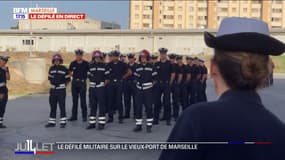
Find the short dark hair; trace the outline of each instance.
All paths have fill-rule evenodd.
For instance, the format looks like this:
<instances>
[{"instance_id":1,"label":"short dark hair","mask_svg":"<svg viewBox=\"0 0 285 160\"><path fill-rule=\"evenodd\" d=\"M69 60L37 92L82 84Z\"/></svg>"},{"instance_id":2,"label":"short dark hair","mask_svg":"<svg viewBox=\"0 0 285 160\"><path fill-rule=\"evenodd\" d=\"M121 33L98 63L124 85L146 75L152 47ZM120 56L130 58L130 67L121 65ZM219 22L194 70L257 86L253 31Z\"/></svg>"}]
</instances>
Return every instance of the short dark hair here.
<instances>
[{"instance_id":1,"label":"short dark hair","mask_svg":"<svg viewBox=\"0 0 285 160\"><path fill-rule=\"evenodd\" d=\"M260 87L262 87L269 73L268 65L269 61L269 56L267 55L256 54L256 53L226 51L215 49L214 56L212 60L213 63L217 64L219 70L223 78L228 86L233 89L246 90L254 90Z\"/></svg>"}]
</instances>

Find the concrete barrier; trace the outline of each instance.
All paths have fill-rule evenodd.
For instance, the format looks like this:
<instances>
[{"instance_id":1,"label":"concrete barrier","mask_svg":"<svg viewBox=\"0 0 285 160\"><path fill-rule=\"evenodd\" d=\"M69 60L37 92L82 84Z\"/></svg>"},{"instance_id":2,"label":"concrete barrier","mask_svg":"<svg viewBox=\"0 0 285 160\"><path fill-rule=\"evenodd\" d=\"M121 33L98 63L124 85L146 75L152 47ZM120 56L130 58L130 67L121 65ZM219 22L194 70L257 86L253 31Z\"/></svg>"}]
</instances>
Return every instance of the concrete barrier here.
<instances>
[{"instance_id":1,"label":"concrete barrier","mask_svg":"<svg viewBox=\"0 0 285 160\"><path fill-rule=\"evenodd\" d=\"M25 80L29 82L29 83L40 84L44 82L47 78L46 67L46 62L44 58L29 58L24 62L23 63L23 71Z\"/></svg>"}]
</instances>

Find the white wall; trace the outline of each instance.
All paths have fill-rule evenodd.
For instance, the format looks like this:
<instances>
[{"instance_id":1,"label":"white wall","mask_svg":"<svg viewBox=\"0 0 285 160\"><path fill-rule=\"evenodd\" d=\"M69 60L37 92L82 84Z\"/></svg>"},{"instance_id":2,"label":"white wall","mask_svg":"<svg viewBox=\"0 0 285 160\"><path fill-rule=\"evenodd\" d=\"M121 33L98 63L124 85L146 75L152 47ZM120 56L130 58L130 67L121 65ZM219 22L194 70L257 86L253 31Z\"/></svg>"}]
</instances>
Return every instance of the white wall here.
<instances>
[{"instance_id":1,"label":"white wall","mask_svg":"<svg viewBox=\"0 0 285 160\"><path fill-rule=\"evenodd\" d=\"M188 32L184 34L179 33L175 34L161 33L153 35L146 33L135 32L129 33L106 33L106 34L95 32L97 33L81 33L83 34L75 33L33 33L33 39L36 41L33 47L33 51L39 51L43 52L50 51L57 51L62 50L69 51L73 51L77 48L83 48L86 52L90 52L96 49L99 49L106 52L116 49L116 46L120 48L121 52L127 53L132 52L137 52L143 49L147 49L151 51L157 52L157 49L161 47L165 47L169 49L169 52L184 54L196 54L205 51L209 52L209 50L204 43L203 36L203 32L193 32L195 33ZM9 48L13 48L17 51L29 51L30 47L22 44L22 40L26 39L30 39L29 34L21 34L13 32L13 33L0 34L0 51L4 51ZM285 42L285 32L278 33L274 33L273 35L280 40Z\"/></svg>"}]
</instances>

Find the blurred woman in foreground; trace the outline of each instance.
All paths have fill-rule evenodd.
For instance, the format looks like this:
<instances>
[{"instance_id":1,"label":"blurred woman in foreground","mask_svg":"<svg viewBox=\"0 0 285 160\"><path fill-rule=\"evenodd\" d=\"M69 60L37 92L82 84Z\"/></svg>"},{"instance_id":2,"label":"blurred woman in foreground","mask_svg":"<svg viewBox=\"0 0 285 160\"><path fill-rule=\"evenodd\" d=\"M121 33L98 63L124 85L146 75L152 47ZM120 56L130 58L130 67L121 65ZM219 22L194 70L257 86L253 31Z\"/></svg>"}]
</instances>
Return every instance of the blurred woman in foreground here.
<instances>
[{"instance_id":1,"label":"blurred woman in foreground","mask_svg":"<svg viewBox=\"0 0 285 160\"><path fill-rule=\"evenodd\" d=\"M214 55L211 61L211 70L210 72L215 90L219 97L217 101L206 103L199 103L191 106L181 115L168 140L170 142L229 142L229 145L223 144L198 145L198 150L163 150L159 160L168 160L173 159L182 160L186 159L193 160L201 159L206 160L271 160L278 160L285 159L284 149L285 141L285 125L275 116L263 106L261 99L257 92L258 88L262 87L269 73L268 65L269 61L269 55L279 55L285 52L285 44L270 36L267 24L259 20L243 18L225 18L222 22L216 37L205 31L205 42L209 47L214 48ZM262 145L253 144L239 145L236 144L244 144L244 142L267 142Z\"/></svg>"}]
</instances>

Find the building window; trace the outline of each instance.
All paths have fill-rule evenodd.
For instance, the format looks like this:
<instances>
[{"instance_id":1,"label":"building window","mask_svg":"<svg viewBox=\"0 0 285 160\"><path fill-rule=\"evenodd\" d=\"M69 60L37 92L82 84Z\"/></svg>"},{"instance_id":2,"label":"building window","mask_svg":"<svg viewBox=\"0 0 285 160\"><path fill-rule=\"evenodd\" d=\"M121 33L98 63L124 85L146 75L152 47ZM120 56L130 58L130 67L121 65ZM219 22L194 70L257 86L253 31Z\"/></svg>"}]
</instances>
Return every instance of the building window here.
<instances>
[{"instance_id":1,"label":"building window","mask_svg":"<svg viewBox=\"0 0 285 160\"><path fill-rule=\"evenodd\" d=\"M34 45L34 40L22 40L22 45Z\"/></svg>"},{"instance_id":2,"label":"building window","mask_svg":"<svg viewBox=\"0 0 285 160\"><path fill-rule=\"evenodd\" d=\"M189 9L190 12L193 12L194 11L194 7L191 6Z\"/></svg>"},{"instance_id":3,"label":"building window","mask_svg":"<svg viewBox=\"0 0 285 160\"><path fill-rule=\"evenodd\" d=\"M206 11L206 8L200 8L199 6L198 11L201 12Z\"/></svg>"},{"instance_id":4,"label":"building window","mask_svg":"<svg viewBox=\"0 0 285 160\"><path fill-rule=\"evenodd\" d=\"M237 8L232 8L232 12L237 12Z\"/></svg>"},{"instance_id":5,"label":"building window","mask_svg":"<svg viewBox=\"0 0 285 160\"><path fill-rule=\"evenodd\" d=\"M280 22L281 20L281 18L276 17L272 17L271 21L274 22Z\"/></svg>"},{"instance_id":6,"label":"building window","mask_svg":"<svg viewBox=\"0 0 285 160\"><path fill-rule=\"evenodd\" d=\"M189 18L192 22L193 19L193 16L189 16Z\"/></svg>"},{"instance_id":7,"label":"building window","mask_svg":"<svg viewBox=\"0 0 285 160\"><path fill-rule=\"evenodd\" d=\"M174 19L174 16L172 15L163 15L163 18L166 19Z\"/></svg>"},{"instance_id":8,"label":"building window","mask_svg":"<svg viewBox=\"0 0 285 160\"><path fill-rule=\"evenodd\" d=\"M144 10L152 10L152 6L144 6Z\"/></svg>"},{"instance_id":9,"label":"building window","mask_svg":"<svg viewBox=\"0 0 285 160\"><path fill-rule=\"evenodd\" d=\"M172 7L167 7L168 12L169 11L173 11L174 9L174 7L170 6Z\"/></svg>"},{"instance_id":10,"label":"building window","mask_svg":"<svg viewBox=\"0 0 285 160\"><path fill-rule=\"evenodd\" d=\"M182 24L178 24L178 28L182 29L180 28L182 28Z\"/></svg>"},{"instance_id":11,"label":"building window","mask_svg":"<svg viewBox=\"0 0 285 160\"><path fill-rule=\"evenodd\" d=\"M151 26L150 25L149 23L143 23L143 27L147 28Z\"/></svg>"},{"instance_id":12,"label":"building window","mask_svg":"<svg viewBox=\"0 0 285 160\"><path fill-rule=\"evenodd\" d=\"M180 5L177 9L178 11L182 11L183 9L182 5L181 7Z\"/></svg>"},{"instance_id":13,"label":"building window","mask_svg":"<svg viewBox=\"0 0 285 160\"><path fill-rule=\"evenodd\" d=\"M275 4L282 4L282 0L272 0L272 3Z\"/></svg>"},{"instance_id":14,"label":"building window","mask_svg":"<svg viewBox=\"0 0 285 160\"><path fill-rule=\"evenodd\" d=\"M272 13L282 13L282 9L273 8L272 11Z\"/></svg>"},{"instance_id":15,"label":"building window","mask_svg":"<svg viewBox=\"0 0 285 160\"><path fill-rule=\"evenodd\" d=\"M146 19L151 19L151 15L145 15L147 14L143 15L143 18Z\"/></svg>"},{"instance_id":16,"label":"building window","mask_svg":"<svg viewBox=\"0 0 285 160\"><path fill-rule=\"evenodd\" d=\"M247 12L247 8L243 8L243 12Z\"/></svg>"},{"instance_id":17,"label":"building window","mask_svg":"<svg viewBox=\"0 0 285 160\"><path fill-rule=\"evenodd\" d=\"M218 0L219 3L225 3L229 0Z\"/></svg>"},{"instance_id":18,"label":"building window","mask_svg":"<svg viewBox=\"0 0 285 160\"><path fill-rule=\"evenodd\" d=\"M206 20L207 18L207 16L198 16L198 20L202 21L200 20Z\"/></svg>"},{"instance_id":19,"label":"building window","mask_svg":"<svg viewBox=\"0 0 285 160\"><path fill-rule=\"evenodd\" d=\"M182 15L178 15L178 20L182 20Z\"/></svg>"},{"instance_id":20,"label":"building window","mask_svg":"<svg viewBox=\"0 0 285 160\"><path fill-rule=\"evenodd\" d=\"M252 8L251 11L253 13L257 13L261 10L258 8Z\"/></svg>"},{"instance_id":21,"label":"building window","mask_svg":"<svg viewBox=\"0 0 285 160\"><path fill-rule=\"evenodd\" d=\"M219 8L219 11L222 12L228 12L228 8Z\"/></svg>"},{"instance_id":22,"label":"building window","mask_svg":"<svg viewBox=\"0 0 285 160\"><path fill-rule=\"evenodd\" d=\"M252 0L252 3L255 4L261 4L261 0Z\"/></svg>"}]
</instances>

